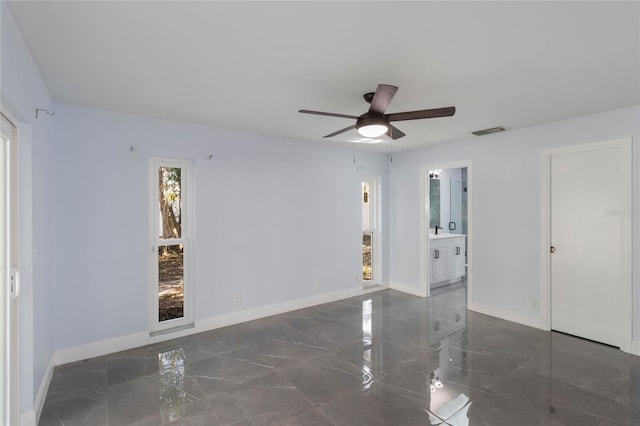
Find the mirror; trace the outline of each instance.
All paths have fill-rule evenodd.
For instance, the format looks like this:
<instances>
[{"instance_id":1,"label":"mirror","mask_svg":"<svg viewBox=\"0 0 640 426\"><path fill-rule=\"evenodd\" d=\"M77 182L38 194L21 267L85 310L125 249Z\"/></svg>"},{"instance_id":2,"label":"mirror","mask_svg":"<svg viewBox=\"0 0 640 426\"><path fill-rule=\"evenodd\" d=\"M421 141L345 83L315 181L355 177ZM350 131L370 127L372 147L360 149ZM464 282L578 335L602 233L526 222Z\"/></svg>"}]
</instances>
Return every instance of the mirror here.
<instances>
[{"instance_id":1,"label":"mirror","mask_svg":"<svg viewBox=\"0 0 640 426\"><path fill-rule=\"evenodd\" d=\"M435 228L436 225L440 226L440 179L434 178L429 178L429 215L430 219L429 228Z\"/></svg>"}]
</instances>

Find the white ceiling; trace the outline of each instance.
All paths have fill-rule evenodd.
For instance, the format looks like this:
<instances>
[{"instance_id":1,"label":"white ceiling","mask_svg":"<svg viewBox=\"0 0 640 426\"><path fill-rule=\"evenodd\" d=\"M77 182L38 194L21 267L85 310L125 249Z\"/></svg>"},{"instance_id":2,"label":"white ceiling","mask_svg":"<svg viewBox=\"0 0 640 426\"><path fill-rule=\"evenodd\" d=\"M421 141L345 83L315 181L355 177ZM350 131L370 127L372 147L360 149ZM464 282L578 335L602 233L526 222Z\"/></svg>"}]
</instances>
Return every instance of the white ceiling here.
<instances>
[{"instance_id":1,"label":"white ceiling","mask_svg":"<svg viewBox=\"0 0 640 426\"><path fill-rule=\"evenodd\" d=\"M48 2L10 2L10 8L55 101L70 103L303 140L347 144L359 138L354 130L328 140L321 136L353 124L351 120L296 113L299 108L359 115L369 108L361 96L383 82L400 88L387 112L457 106L455 117L396 123L408 136L393 142L394 151L470 137L470 131L501 125L511 129L640 103L640 2L629 2L185 2L150 1L142 2ZM366 146L388 152L390 142Z\"/></svg>"}]
</instances>

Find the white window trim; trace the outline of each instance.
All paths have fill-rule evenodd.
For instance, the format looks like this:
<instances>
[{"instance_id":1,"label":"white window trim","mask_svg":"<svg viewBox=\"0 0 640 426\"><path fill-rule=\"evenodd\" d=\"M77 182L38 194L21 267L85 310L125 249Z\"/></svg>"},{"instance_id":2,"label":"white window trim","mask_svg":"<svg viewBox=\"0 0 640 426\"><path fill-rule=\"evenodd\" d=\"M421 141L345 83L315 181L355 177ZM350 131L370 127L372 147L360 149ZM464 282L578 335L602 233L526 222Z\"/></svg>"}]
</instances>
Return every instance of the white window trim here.
<instances>
[{"instance_id":1,"label":"white window trim","mask_svg":"<svg viewBox=\"0 0 640 426\"><path fill-rule=\"evenodd\" d=\"M149 162L149 224L150 254L149 301L150 305L149 310L150 330L152 334L173 329L182 329L186 326L192 325L194 321L193 302L194 298L193 265L193 220L194 216L193 189L193 164L191 160L157 157L150 157ZM158 247L168 245L183 245L184 267L184 317L165 321L159 322L158 275L158 262L157 257ZM182 226L181 231L182 238L160 239L158 235L159 223L159 215L156 206L159 200L158 179L158 167L170 167L181 168L181 179Z\"/></svg>"}]
</instances>

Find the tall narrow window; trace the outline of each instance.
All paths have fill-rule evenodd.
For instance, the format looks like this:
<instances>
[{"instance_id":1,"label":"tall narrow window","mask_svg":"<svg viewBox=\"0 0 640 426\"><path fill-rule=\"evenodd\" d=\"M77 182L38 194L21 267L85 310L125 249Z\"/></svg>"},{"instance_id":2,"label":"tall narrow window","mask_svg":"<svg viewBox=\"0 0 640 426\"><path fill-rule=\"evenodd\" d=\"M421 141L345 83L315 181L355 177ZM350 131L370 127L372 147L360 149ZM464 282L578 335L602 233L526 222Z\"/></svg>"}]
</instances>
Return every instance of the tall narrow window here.
<instances>
[{"instance_id":1,"label":"tall narrow window","mask_svg":"<svg viewBox=\"0 0 640 426\"><path fill-rule=\"evenodd\" d=\"M373 181L364 181L362 184L362 268L362 278L365 283L371 283L374 278L374 247L375 229Z\"/></svg>"},{"instance_id":2,"label":"tall narrow window","mask_svg":"<svg viewBox=\"0 0 640 426\"><path fill-rule=\"evenodd\" d=\"M152 282L153 314L152 329L159 330L183 325L191 322L190 284L189 277L190 240L188 237L191 225L189 221L189 206L190 172L189 161L153 159L151 163L151 181L153 198L151 202L152 242L153 261L152 266Z\"/></svg>"}]
</instances>

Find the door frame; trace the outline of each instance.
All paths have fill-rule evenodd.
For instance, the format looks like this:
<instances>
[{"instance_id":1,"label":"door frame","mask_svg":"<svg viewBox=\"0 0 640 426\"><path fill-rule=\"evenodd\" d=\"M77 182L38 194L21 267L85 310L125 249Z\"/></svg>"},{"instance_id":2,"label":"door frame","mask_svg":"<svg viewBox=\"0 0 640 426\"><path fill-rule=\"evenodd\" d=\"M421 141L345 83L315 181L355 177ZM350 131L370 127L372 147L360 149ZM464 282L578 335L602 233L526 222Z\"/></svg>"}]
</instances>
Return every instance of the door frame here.
<instances>
[{"instance_id":1,"label":"door frame","mask_svg":"<svg viewBox=\"0 0 640 426\"><path fill-rule=\"evenodd\" d=\"M473 254L472 246L473 222L473 182L472 159L458 161L442 163L435 163L423 166L420 170L420 194L419 198L420 212L420 239L419 237L420 281L419 289L421 297L430 297L430 290L429 279L430 273L429 260L429 222L430 218L429 213L430 204L429 195L429 185L427 185L429 170L460 168L467 168L467 189L468 193L467 200L467 305L471 304L473 292L472 266Z\"/></svg>"},{"instance_id":2,"label":"door frame","mask_svg":"<svg viewBox=\"0 0 640 426\"><path fill-rule=\"evenodd\" d=\"M632 138L628 137L609 141L572 145L545 150L542 159L542 198L541 202L543 223L542 228L542 244L541 248L542 270L542 282L540 293L542 323L546 331L551 330L551 254L549 248L551 244L551 159L553 155L616 148L621 150L622 156L622 175L623 185L622 192L621 231L621 250L623 258L621 263L620 314L621 345L620 349L625 352L632 353L633 297L632 266L632 145Z\"/></svg>"},{"instance_id":3,"label":"door frame","mask_svg":"<svg viewBox=\"0 0 640 426\"><path fill-rule=\"evenodd\" d=\"M6 241L2 242L5 246L6 265L5 277L8 285L11 280L15 280L16 289L13 294L9 285L5 288L4 324L5 330L2 348L4 352L4 380L5 378L3 397L5 420L10 424L17 423L20 413L19 363L20 357L19 296L20 238L20 209L18 196L19 174L18 140L23 138L22 127L20 123L10 111L2 103L2 113L15 129L15 139L10 140L5 152L7 166L4 182L6 193L1 194L5 199L7 208L6 223L7 237Z\"/></svg>"}]
</instances>

